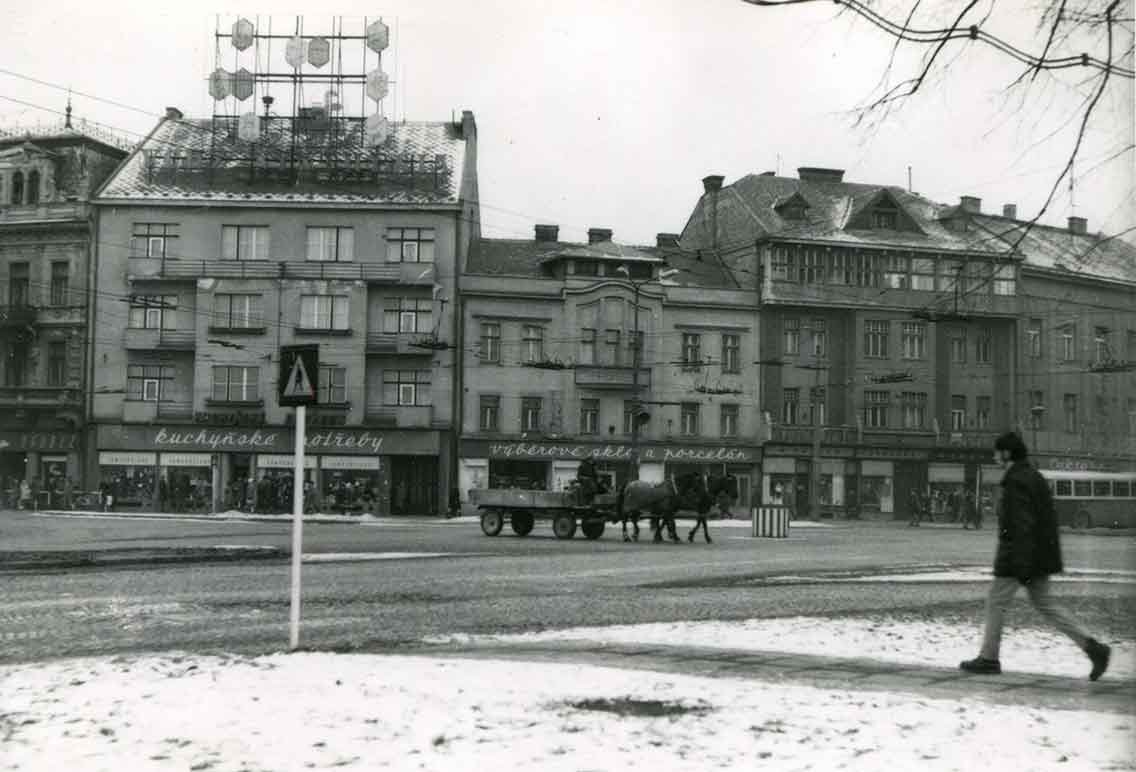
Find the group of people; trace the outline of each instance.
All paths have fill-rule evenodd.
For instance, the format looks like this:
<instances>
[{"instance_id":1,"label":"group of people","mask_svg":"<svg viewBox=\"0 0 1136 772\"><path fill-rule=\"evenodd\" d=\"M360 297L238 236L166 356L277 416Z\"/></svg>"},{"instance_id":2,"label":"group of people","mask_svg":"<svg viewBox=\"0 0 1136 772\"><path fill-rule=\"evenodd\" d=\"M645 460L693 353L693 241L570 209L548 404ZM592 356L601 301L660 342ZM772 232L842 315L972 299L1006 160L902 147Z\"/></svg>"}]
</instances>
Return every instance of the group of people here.
<instances>
[{"instance_id":1,"label":"group of people","mask_svg":"<svg viewBox=\"0 0 1136 772\"><path fill-rule=\"evenodd\" d=\"M918 527L924 519L934 523L937 516L943 522L961 523L964 529L968 529L972 526L976 529L982 529L983 510L989 502L978 500L974 491L959 489L948 491L936 490L929 493L924 493L913 487L909 494L909 505L910 515L909 526Z\"/></svg>"},{"instance_id":2,"label":"group of people","mask_svg":"<svg viewBox=\"0 0 1136 772\"><path fill-rule=\"evenodd\" d=\"M225 508L260 514L284 514L293 512L294 483L292 474L264 475L258 480L251 478L233 480L226 489ZM305 513L320 511L345 514L375 514L379 497L376 487L365 482L346 479L336 479L326 484L324 494L320 496L316 484L311 480L305 480L303 487L303 508Z\"/></svg>"},{"instance_id":3,"label":"group of people","mask_svg":"<svg viewBox=\"0 0 1136 772\"><path fill-rule=\"evenodd\" d=\"M32 510L42 508L55 508L68 509L72 508L75 491L75 485L71 478L65 475L56 475L43 484L38 477L27 478L9 477L3 481L3 490L6 508L22 510Z\"/></svg>"}]
</instances>

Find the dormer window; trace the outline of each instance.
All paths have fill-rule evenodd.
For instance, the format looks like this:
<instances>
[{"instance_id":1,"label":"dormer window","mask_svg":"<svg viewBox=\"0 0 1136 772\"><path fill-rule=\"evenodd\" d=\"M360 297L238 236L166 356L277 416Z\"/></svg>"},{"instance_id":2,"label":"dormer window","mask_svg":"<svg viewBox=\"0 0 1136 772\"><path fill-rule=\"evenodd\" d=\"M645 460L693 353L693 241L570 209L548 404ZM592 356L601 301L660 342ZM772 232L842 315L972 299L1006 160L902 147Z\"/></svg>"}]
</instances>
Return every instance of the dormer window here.
<instances>
[{"instance_id":1,"label":"dormer window","mask_svg":"<svg viewBox=\"0 0 1136 772\"><path fill-rule=\"evenodd\" d=\"M888 208L877 208L872 213L872 225L873 229L880 229L893 230L897 229L898 221L898 211Z\"/></svg>"},{"instance_id":2,"label":"dormer window","mask_svg":"<svg viewBox=\"0 0 1136 772\"><path fill-rule=\"evenodd\" d=\"M790 196L782 200L774 206L775 210L780 217L787 221L803 221L806 216L806 212L809 207L808 201L799 193L795 193Z\"/></svg>"},{"instance_id":3,"label":"dormer window","mask_svg":"<svg viewBox=\"0 0 1136 772\"><path fill-rule=\"evenodd\" d=\"M599 276L599 265L597 261L593 260L577 260L575 263L574 274L581 276Z\"/></svg>"},{"instance_id":4,"label":"dormer window","mask_svg":"<svg viewBox=\"0 0 1136 772\"><path fill-rule=\"evenodd\" d=\"M785 220L799 221L805 219L805 207L797 205L784 207L779 213Z\"/></svg>"}]
</instances>

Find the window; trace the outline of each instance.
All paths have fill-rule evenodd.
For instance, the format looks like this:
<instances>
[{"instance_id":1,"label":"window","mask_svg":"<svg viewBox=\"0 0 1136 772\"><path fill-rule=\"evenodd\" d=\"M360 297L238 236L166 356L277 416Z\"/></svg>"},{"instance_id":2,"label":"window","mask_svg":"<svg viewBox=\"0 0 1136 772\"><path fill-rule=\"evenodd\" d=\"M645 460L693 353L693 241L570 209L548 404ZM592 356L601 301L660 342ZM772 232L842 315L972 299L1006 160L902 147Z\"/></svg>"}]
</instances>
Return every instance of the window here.
<instances>
[{"instance_id":1,"label":"window","mask_svg":"<svg viewBox=\"0 0 1136 772\"><path fill-rule=\"evenodd\" d=\"M21 307L29 305L31 301L30 294L30 266L28 262L14 262L9 264L9 297L8 302L10 306Z\"/></svg>"},{"instance_id":2,"label":"window","mask_svg":"<svg viewBox=\"0 0 1136 772\"><path fill-rule=\"evenodd\" d=\"M164 258L173 256L173 240L177 238L176 230L178 224L162 223L135 223L132 232L130 258Z\"/></svg>"},{"instance_id":3,"label":"window","mask_svg":"<svg viewBox=\"0 0 1136 772\"><path fill-rule=\"evenodd\" d=\"M689 403L685 402L681 404L680 413L681 424L680 427L682 435L689 437L698 436L700 432L699 422L700 406L698 403Z\"/></svg>"},{"instance_id":4,"label":"window","mask_svg":"<svg viewBox=\"0 0 1136 772\"><path fill-rule=\"evenodd\" d=\"M1127 362L1136 362L1136 330L1127 330L1126 357Z\"/></svg>"},{"instance_id":5,"label":"window","mask_svg":"<svg viewBox=\"0 0 1136 772\"><path fill-rule=\"evenodd\" d=\"M783 335L784 341L783 347L785 355L798 356L800 351L800 320L795 318L786 318L784 322Z\"/></svg>"},{"instance_id":6,"label":"window","mask_svg":"<svg viewBox=\"0 0 1136 772\"><path fill-rule=\"evenodd\" d=\"M1132 485L1130 481L1114 480L1112 484L1113 486L1113 497L1127 498L1132 496Z\"/></svg>"},{"instance_id":7,"label":"window","mask_svg":"<svg viewBox=\"0 0 1136 772\"><path fill-rule=\"evenodd\" d=\"M383 328L385 333L427 333L432 331L433 324L432 317L433 302L429 299L419 298L390 298L383 312Z\"/></svg>"},{"instance_id":8,"label":"window","mask_svg":"<svg viewBox=\"0 0 1136 772\"><path fill-rule=\"evenodd\" d=\"M989 294L990 290L985 288L989 286L990 273L992 269L992 265L986 261L972 260L965 263L964 276L964 284L963 291L969 293L976 293Z\"/></svg>"},{"instance_id":9,"label":"window","mask_svg":"<svg viewBox=\"0 0 1136 772\"><path fill-rule=\"evenodd\" d=\"M259 370L255 367L231 366L213 366L213 379L212 400L222 402L248 402L260 400L258 386Z\"/></svg>"},{"instance_id":10,"label":"window","mask_svg":"<svg viewBox=\"0 0 1136 772\"><path fill-rule=\"evenodd\" d=\"M600 400L596 399L581 399L581 411L580 430L581 434L593 435L598 434L599 430Z\"/></svg>"},{"instance_id":11,"label":"window","mask_svg":"<svg viewBox=\"0 0 1136 772\"><path fill-rule=\"evenodd\" d=\"M952 431L961 431L965 429L966 421L966 395L952 395L951 400L951 425Z\"/></svg>"},{"instance_id":12,"label":"window","mask_svg":"<svg viewBox=\"0 0 1136 772\"><path fill-rule=\"evenodd\" d=\"M912 261L911 289L921 291L933 291L935 287L935 261L931 258L913 258Z\"/></svg>"},{"instance_id":13,"label":"window","mask_svg":"<svg viewBox=\"0 0 1136 772\"><path fill-rule=\"evenodd\" d=\"M10 341L7 345L5 368L5 386L23 386L26 381L30 366L30 348L27 342L16 340L18 341Z\"/></svg>"},{"instance_id":14,"label":"window","mask_svg":"<svg viewBox=\"0 0 1136 772\"><path fill-rule=\"evenodd\" d=\"M696 370L700 368L701 362L700 344L701 344L700 335L693 333L682 333L682 370Z\"/></svg>"},{"instance_id":15,"label":"window","mask_svg":"<svg viewBox=\"0 0 1136 772\"><path fill-rule=\"evenodd\" d=\"M783 388L782 420L784 424L789 425L797 424L801 418L800 411L800 389L795 387L793 388Z\"/></svg>"},{"instance_id":16,"label":"window","mask_svg":"<svg viewBox=\"0 0 1136 772\"><path fill-rule=\"evenodd\" d=\"M966 330L963 328L954 328L949 331L949 338L951 358L951 363L966 363L967 359L966 348Z\"/></svg>"},{"instance_id":17,"label":"window","mask_svg":"<svg viewBox=\"0 0 1136 772\"><path fill-rule=\"evenodd\" d=\"M865 391L864 426L871 428L886 428L888 424L888 417L890 397L890 393L886 391Z\"/></svg>"},{"instance_id":18,"label":"window","mask_svg":"<svg viewBox=\"0 0 1136 772\"><path fill-rule=\"evenodd\" d=\"M129 327L136 329L176 329L176 313L178 302L178 295L134 295L130 297L129 316Z\"/></svg>"},{"instance_id":19,"label":"window","mask_svg":"<svg viewBox=\"0 0 1136 772\"><path fill-rule=\"evenodd\" d=\"M65 262L51 262L50 302L51 306L65 306L70 304L69 285L69 264Z\"/></svg>"},{"instance_id":20,"label":"window","mask_svg":"<svg viewBox=\"0 0 1136 772\"><path fill-rule=\"evenodd\" d=\"M39 172L33 170L28 175L27 179L26 202L27 205L34 205L39 203L39 197L40 177Z\"/></svg>"},{"instance_id":21,"label":"window","mask_svg":"<svg viewBox=\"0 0 1136 772\"><path fill-rule=\"evenodd\" d=\"M1136 437L1136 398L1130 397L1127 400L1128 433L1131 437Z\"/></svg>"},{"instance_id":22,"label":"window","mask_svg":"<svg viewBox=\"0 0 1136 772\"><path fill-rule=\"evenodd\" d=\"M481 395L479 398L479 430L485 432L494 432L499 431L500 413L500 405L501 399L499 395Z\"/></svg>"},{"instance_id":23,"label":"window","mask_svg":"<svg viewBox=\"0 0 1136 772\"><path fill-rule=\"evenodd\" d=\"M803 251L800 269L800 278L802 283L816 284L824 282L824 256L820 249L814 248L808 248Z\"/></svg>"},{"instance_id":24,"label":"window","mask_svg":"<svg viewBox=\"0 0 1136 772\"><path fill-rule=\"evenodd\" d=\"M1091 483L1087 480L1074 480L1074 497L1086 498L1091 496Z\"/></svg>"},{"instance_id":25,"label":"window","mask_svg":"<svg viewBox=\"0 0 1136 772\"><path fill-rule=\"evenodd\" d=\"M307 227L307 260L325 262L348 262L353 260L354 252L353 235L353 227Z\"/></svg>"},{"instance_id":26,"label":"window","mask_svg":"<svg viewBox=\"0 0 1136 772\"><path fill-rule=\"evenodd\" d=\"M904 429L923 429L926 425L926 416L928 397L927 393L915 392L903 392L901 396L902 416L902 424Z\"/></svg>"},{"instance_id":27,"label":"window","mask_svg":"<svg viewBox=\"0 0 1136 772\"><path fill-rule=\"evenodd\" d=\"M812 351L814 357L820 359L827 357L827 342L828 342L826 321L822 319L812 319L810 325L811 325Z\"/></svg>"},{"instance_id":28,"label":"window","mask_svg":"<svg viewBox=\"0 0 1136 772\"><path fill-rule=\"evenodd\" d=\"M1072 480L1056 480L1056 495L1059 497L1072 497Z\"/></svg>"},{"instance_id":29,"label":"window","mask_svg":"<svg viewBox=\"0 0 1136 772\"><path fill-rule=\"evenodd\" d=\"M1034 318L1029 320L1027 331L1027 348L1028 356L1032 358L1040 358L1042 354L1041 344L1043 331L1042 320Z\"/></svg>"},{"instance_id":30,"label":"window","mask_svg":"<svg viewBox=\"0 0 1136 772\"><path fill-rule=\"evenodd\" d=\"M23 172L18 171L13 174L12 180L10 204L18 206L23 204L24 184Z\"/></svg>"},{"instance_id":31,"label":"window","mask_svg":"<svg viewBox=\"0 0 1136 772\"><path fill-rule=\"evenodd\" d=\"M722 334L722 373L741 373L740 360L740 336L736 334Z\"/></svg>"},{"instance_id":32,"label":"window","mask_svg":"<svg viewBox=\"0 0 1136 772\"><path fill-rule=\"evenodd\" d=\"M574 275L585 276L595 276L599 275L599 265L597 261L591 260L576 260L574 263Z\"/></svg>"},{"instance_id":33,"label":"window","mask_svg":"<svg viewBox=\"0 0 1136 772\"><path fill-rule=\"evenodd\" d=\"M628 336L629 364L637 362L641 363L643 340L643 331L630 331ZM640 359L636 359L637 355Z\"/></svg>"},{"instance_id":34,"label":"window","mask_svg":"<svg viewBox=\"0 0 1136 772\"><path fill-rule=\"evenodd\" d=\"M536 325L525 325L522 329L522 361L530 363L541 362L544 358L543 348L544 332L544 328Z\"/></svg>"},{"instance_id":35,"label":"window","mask_svg":"<svg viewBox=\"0 0 1136 772\"><path fill-rule=\"evenodd\" d=\"M1098 498L1111 497L1111 482L1108 480L1094 480L1092 487L1092 496Z\"/></svg>"},{"instance_id":36,"label":"window","mask_svg":"<svg viewBox=\"0 0 1136 772\"><path fill-rule=\"evenodd\" d=\"M773 280L785 280L789 278L788 255L788 250L784 247L775 247L772 251L772 259L771 257Z\"/></svg>"},{"instance_id":37,"label":"window","mask_svg":"<svg viewBox=\"0 0 1136 772\"><path fill-rule=\"evenodd\" d=\"M244 329L263 328L262 296L258 294L228 294L222 293L214 295L214 306L212 326L224 329Z\"/></svg>"},{"instance_id":38,"label":"window","mask_svg":"<svg viewBox=\"0 0 1136 772\"><path fill-rule=\"evenodd\" d=\"M975 362L979 364L990 364L992 353L992 330L989 328L981 328L975 339Z\"/></svg>"},{"instance_id":39,"label":"window","mask_svg":"<svg viewBox=\"0 0 1136 772\"><path fill-rule=\"evenodd\" d=\"M174 376L174 370L173 366L157 365L128 365L127 370L126 399L133 401L165 401L169 399L169 394ZM213 368L216 370L225 368Z\"/></svg>"},{"instance_id":40,"label":"window","mask_svg":"<svg viewBox=\"0 0 1136 772\"><path fill-rule=\"evenodd\" d=\"M961 261L955 260L944 259L939 261L936 285L937 291L942 292L954 291L963 271L964 265Z\"/></svg>"},{"instance_id":41,"label":"window","mask_svg":"<svg viewBox=\"0 0 1136 772\"><path fill-rule=\"evenodd\" d=\"M882 280L882 256L858 254L850 254L845 257L845 283L851 286L872 287L879 287Z\"/></svg>"},{"instance_id":42,"label":"window","mask_svg":"<svg viewBox=\"0 0 1136 772\"><path fill-rule=\"evenodd\" d=\"M1012 296L1016 294L1016 272L1014 264L1001 264L995 266L994 271L993 291L995 295L1004 296Z\"/></svg>"},{"instance_id":43,"label":"window","mask_svg":"<svg viewBox=\"0 0 1136 772\"><path fill-rule=\"evenodd\" d=\"M580 364L587 365L592 365L596 364L596 329L581 329L580 354Z\"/></svg>"},{"instance_id":44,"label":"window","mask_svg":"<svg viewBox=\"0 0 1136 772\"><path fill-rule=\"evenodd\" d=\"M1076 394L1072 394L1066 393L1063 397L1064 427L1064 431L1068 433L1075 433L1078 429L1078 398Z\"/></svg>"},{"instance_id":45,"label":"window","mask_svg":"<svg viewBox=\"0 0 1136 772\"><path fill-rule=\"evenodd\" d=\"M1031 404L1030 411L1030 428L1033 430L1044 430L1044 422L1045 408L1043 391L1039 390L1032 390L1030 393L1030 400Z\"/></svg>"},{"instance_id":46,"label":"window","mask_svg":"<svg viewBox=\"0 0 1136 772\"><path fill-rule=\"evenodd\" d=\"M221 256L222 260L243 261L264 261L269 259L269 228L265 226L228 226L222 226L222 241Z\"/></svg>"},{"instance_id":47,"label":"window","mask_svg":"<svg viewBox=\"0 0 1136 772\"><path fill-rule=\"evenodd\" d=\"M991 396L978 396L976 399L976 426L980 429L985 429L989 428L990 424L992 400Z\"/></svg>"},{"instance_id":48,"label":"window","mask_svg":"<svg viewBox=\"0 0 1136 772\"><path fill-rule=\"evenodd\" d=\"M428 406L432 404L431 377L431 370L383 370L383 404L389 406Z\"/></svg>"},{"instance_id":49,"label":"window","mask_svg":"<svg viewBox=\"0 0 1136 772\"><path fill-rule=\"evenodd\" d=\"M613 366L617 366L622 365L620 344L621 340L621 332L617 329L607 329L605 332L605 340L604 363Z\"/></svg>"},{"instance_id":50,"label":"window","mask_svg":"<svg viewBox=\"0 0 1136 772\"><path fill-rule=\"evenodd\" d=\"M1108 328L1099 326L1094 328L1094 336L1095 362L1100 363L1106 362L1112 360L1107 337L1109 332Z\"/></svg>"},{"instance_id":51,"label":"window","mask_svg":"<svg viewBox=\"0 0 1136 772\"><path fill-rule=\"evenodd\" d=\"M819 386L810 387L809 422L813 425L826 425L827 413L826 407L827 403L826 396L827 392L825 387Z\"/></svg>"},{"instance_id":52,"label":"window","mask_svg":"<svg viewBox=\"0 0 1136 772\"><path fill-rule=\"evenodd\" d=\"M385 237L387 245L387 262L392 263L404 262L411 263L433 263L435 259L435 230L431 228L388 228Z\"/></svg>"},{"instance_id":53,"label":"window","mask_svg":"<svg viewBox=\"0 0 1136 772\"><path fill-rule=\"evenodd\" d=\"M317 401L321 404L343 404L347 403L346 394L346 368L341 367L321 365L319 369L319 379L317 395Z\"/></svg>"},{"instance_id":54,"label":"window","mask_svg":"<svg viewBox=\"0 0 1136 772\"><path fill-rule=\"evenodd\" d=\"M66 343L62 341L51 341L48 346L48 357L47 382L49 386L61 387L65 385L67 380L66 363Z\"/></svg>"},{"instance_id":55,"label":"window","mask_svg":"<svg viewBox=\"0 0 1136 772\"><path fill-rule=\"evenodd\" d=\"M834 250L828 255L829 259L828 263L829 273L827 281L832 284L844 284L847 282L846 261L846 256L844 252L840 250Z\"/></svg>"},{"instance_id":56,"label":"window","mask_svg":"<svg viewBox=\"0 0 1136 772\"><path fill-rule=\"evenodd\" d=\"M631 401L624 401L623 408L623 435L629 435L633 433L633 427L637 412L637 407L635 402Z\"/></svg>"},{"instance_id":57,"label":"window","mask_svg":"<svg viewBox=\"0 0 1136 772\"><path fill-rule=\"evenodd\" d=\"M522 400L522 431L527 432L536 432L541 430L541 426L542 398L536 397L524 397Z\"/></svg>"},{"instance_id":58,"label":"window","mask_svg":"<svg viewBox=\"0 0 1136 772\"><path fill-rule=\"evenodd\" d=\"M738 436L739 408L738 404L722 404L720 407L720 436L723 438L735 438Z\"/></svg>"},{"instance_id":59,"label":"window","mask_svg":"<svg viewBox=\"0 0 1136 772\"><path fill-rule=\"evenodd\" d=\"M300 320L299 328L306 330L348 330L349 296L329 295L301 295Z\"/></svg>"},{"instance_id":60,"label":"window","mask_svg":"<svg viewBox=\"0 0 1136 772\"><path fill-rule=\"evenodd\" d=\"M872 213L872 229L881 229L896 230L898 222L898 214L897 210L890 208L877 208Z\"/></svg>"},{"instance_id":61,"label":"window","mask_svg":"<svg viewBox=\"0 0 1136 772\"><path fill-rule=\"evenodd\" d=\"M1061 327L1060 334L1060 340L1062 361L1067 362L1074 362L1076 349L1075 342L1075 325L1068 324Z\"/></svg>"},{"instance_id":62,"label":"window","mask_svg":"<svg viewBox=\"0 0 1136 772\"><path fill-rule=\"evenodd\" d=\"M873 358L888 358L888 333L889 323L885 320L867 320L865 324L865 356Z\"/></svg>"},{"instance_id":63,"label":"window","mask_svg":"<svg viewBox=\"0 0 1136 772\"><path fill-rule=\"evenodd\" d=\"M921 322L904 322L901 329L902 333L901 340L901 358L918 360L926 358L926 324Z\"/></svg>"},{"instance_id":64,"label":"window","mask_svg":"<svg viewBox=\"0 0 1136 772\"><path fill-rule=\"evenodd\" d=\"M885 262L884 275L884 287L895 289L906 289L908 286L908 276L910 269L910 262L908 257L889 255L884 258Z\"/></svg>"}]
</instances>

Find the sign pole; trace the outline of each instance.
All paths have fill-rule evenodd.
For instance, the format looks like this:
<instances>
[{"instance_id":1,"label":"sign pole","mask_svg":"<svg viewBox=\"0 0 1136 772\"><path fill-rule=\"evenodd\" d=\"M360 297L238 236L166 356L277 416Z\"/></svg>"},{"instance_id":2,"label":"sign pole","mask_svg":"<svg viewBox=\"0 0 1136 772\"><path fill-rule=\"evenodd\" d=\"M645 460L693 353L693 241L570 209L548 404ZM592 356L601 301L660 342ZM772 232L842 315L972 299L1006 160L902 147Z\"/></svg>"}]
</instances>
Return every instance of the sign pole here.
<instances>
[{"instance_id":1,"label":"sign pole","mask_svg":"<svg viewBox=\"0 0 1136 772\"><path fill-rule=\"evenodd\" d=\"M299 634L301 595L301 573L304 489L304 462L306 411L306 405L296 406L295 424L294 476L293 493L293 525L292 542L290 646L291 651L299 647Z\"/></svg>"}]
</instances>

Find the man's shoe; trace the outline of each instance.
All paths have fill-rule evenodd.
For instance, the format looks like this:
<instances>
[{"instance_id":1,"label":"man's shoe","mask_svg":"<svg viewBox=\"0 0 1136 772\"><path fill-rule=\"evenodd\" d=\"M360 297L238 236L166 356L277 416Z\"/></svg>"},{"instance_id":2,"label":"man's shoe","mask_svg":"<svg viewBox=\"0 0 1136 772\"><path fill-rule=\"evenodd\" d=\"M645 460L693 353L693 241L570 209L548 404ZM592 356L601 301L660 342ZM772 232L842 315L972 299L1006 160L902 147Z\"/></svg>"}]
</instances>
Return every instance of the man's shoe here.
<instances>
[{"instance_id":1,"label":"man's shoe","mask_svg":"<svg viewBox=\"0 0 1136 772\"><path fill-rule=\"evenodd\" d=\"M1095 681L1099 679L1107 669L1109 664L1111 651L1110 647L1097 641L1094 639L1090 639L1085 650L1091 660L1092 668L1089 677L1091 681Z\"/></svg>"},{"instance_id":2,"label":"man's shoe","mask_svg":"<svg viewBox=\"0 0 1136 772\"><path fill-rule=\"evenodd\" d=\"M977 657L973 659L961 662L959 667L963 671L974 674L1001 674L1000 660Z\"/></svg>"}]
</instances>

